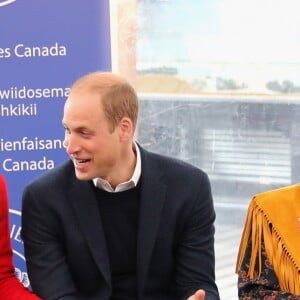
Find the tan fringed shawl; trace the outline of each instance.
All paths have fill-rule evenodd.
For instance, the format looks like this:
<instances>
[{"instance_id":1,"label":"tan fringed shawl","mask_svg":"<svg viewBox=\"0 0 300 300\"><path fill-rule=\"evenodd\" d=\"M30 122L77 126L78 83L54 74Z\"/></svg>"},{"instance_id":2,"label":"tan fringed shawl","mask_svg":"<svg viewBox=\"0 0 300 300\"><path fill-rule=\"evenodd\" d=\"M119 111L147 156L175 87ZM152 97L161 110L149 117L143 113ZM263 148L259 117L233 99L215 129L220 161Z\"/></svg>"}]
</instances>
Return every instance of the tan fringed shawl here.
<instances>
[{"instance_id":1,"label":"tan fringed shawl","mask_svg":"<svg viewBox=\"0 0 300 300\"><path fill-rule=\"evenodd\" d=\"M264 241L265 245L266 253L273 267L276 274L282 291L289 292L296 295L300 294L300 184L298 184L258 194L254 196L249 206L248 213L242 237L238 255L236 270L237 274L240 270L250 236L252 240L252 247L249 270L248 276L253 279L255 275L255 263L258 262L259 270L259 276L262 270L261 253L261 242Z\"/></svg>"}]
</instances>

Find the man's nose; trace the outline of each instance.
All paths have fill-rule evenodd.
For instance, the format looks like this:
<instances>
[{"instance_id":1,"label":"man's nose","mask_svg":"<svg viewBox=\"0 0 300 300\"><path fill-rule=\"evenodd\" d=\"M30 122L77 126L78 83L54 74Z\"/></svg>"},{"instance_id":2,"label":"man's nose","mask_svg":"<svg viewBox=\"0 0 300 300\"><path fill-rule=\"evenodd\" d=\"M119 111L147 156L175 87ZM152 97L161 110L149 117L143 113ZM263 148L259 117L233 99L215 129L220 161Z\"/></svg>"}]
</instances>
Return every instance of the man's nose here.
<instances>
[{"instance_id":1,"label":"man's nose","mask_svg":"<svg viewBox=\"0 0 300 300\"><path fill-rule=\"evenodd\" d=\"M77 152L79 148L79 144L74 135L70 134L66 136L63 143L66 148L67 153L69 154L73 154Z\"/></svg>"}]
</instances>

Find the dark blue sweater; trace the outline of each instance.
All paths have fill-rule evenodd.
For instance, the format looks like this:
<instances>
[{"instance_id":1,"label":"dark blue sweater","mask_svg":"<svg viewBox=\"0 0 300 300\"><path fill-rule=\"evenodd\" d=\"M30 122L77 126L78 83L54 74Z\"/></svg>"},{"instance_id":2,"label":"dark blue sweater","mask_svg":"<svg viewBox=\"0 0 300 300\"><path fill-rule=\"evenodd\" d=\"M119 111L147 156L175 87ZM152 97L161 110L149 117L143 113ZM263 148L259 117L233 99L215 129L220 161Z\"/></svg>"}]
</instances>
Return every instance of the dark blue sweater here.
<instances>
[{"instance_id":1,"label":"dark blue sweater","mask_svg":"<svg viewBox=\"0 0 300 300\"><path fill-rule=\"evenodd\" d=\"M101 189L96 188L96 195L98 200L100 213L106 238L108 254L109 254L112 282L112 293L111 300L134 300L137 298L136 293L136 278L137 236L139 201L139 193L140 187L138 186L129 190L115 193L105 191Z\"/></svg>"}]
</instances>

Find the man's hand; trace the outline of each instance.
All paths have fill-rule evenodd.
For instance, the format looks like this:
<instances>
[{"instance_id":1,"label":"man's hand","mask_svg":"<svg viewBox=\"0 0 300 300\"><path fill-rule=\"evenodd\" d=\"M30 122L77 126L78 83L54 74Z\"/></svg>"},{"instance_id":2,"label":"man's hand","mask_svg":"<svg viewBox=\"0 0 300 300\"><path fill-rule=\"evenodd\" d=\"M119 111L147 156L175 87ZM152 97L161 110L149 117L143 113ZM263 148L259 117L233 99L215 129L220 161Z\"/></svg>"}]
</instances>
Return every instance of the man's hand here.
<instances>
[{"instance_id":1,"label":"man's hand","mask_svg":"<svg viewBox=\"0 0 300 300\"><path fill-rule=\"evenodd\" d=\"M197 290L199 291L196 291L194 295L190 296L187 300L205 300L205 291L201 289Z\"/></svg>"}]
</instances>

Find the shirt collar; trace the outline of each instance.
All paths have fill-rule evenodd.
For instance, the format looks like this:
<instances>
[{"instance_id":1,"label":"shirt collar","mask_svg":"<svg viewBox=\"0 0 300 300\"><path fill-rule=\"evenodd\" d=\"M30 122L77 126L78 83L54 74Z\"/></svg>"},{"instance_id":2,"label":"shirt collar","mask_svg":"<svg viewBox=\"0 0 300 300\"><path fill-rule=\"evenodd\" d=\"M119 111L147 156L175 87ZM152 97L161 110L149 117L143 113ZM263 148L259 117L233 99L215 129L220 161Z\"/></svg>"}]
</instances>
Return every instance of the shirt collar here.
<instances>
[{"instance_id":1,"label":"shirt collar","mask_svg":"<svg viewBox=\"0 0 300 300\"><path fill-rule=\"evenodd\" d=\"M93 179L94 185L98 188L102 189L109 192L119 192L131 189L137 185L141 175L141 159L140 150L136 142L134 142L133 146L136 153L136 165L132 176L128 181L118 184L115 189L113 189L108 181L104 179L100 178L95 178Z\"/></svg>"}]
</instances>

